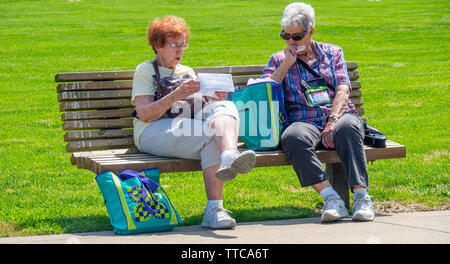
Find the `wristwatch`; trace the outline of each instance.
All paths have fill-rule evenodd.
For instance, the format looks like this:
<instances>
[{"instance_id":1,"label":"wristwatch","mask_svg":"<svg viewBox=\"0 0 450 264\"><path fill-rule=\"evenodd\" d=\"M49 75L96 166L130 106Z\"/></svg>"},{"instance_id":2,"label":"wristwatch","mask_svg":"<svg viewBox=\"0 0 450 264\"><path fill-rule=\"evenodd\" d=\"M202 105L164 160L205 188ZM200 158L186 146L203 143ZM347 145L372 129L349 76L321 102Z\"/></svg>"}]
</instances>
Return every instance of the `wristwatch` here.
<instances>
[{"instance_id":1,"label":"wristwatch","mask_svg":"<svg viewBox=\"0 0 450 264\"><path fill-rule=\"evenodd\" d=\"M329 121L331 119L334 118L336 119L336 122L339 118L340 117L336 114L330 114L328 118Z\"/></svg>"}]
</instances>

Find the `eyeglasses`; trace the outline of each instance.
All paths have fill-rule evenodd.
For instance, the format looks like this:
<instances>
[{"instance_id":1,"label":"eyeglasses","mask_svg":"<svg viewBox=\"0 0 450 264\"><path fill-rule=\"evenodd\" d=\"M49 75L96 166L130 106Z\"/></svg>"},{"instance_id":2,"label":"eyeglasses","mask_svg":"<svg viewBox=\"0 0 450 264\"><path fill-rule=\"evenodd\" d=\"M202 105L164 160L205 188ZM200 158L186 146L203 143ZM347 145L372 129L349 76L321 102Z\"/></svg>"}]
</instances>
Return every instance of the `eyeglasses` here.
<instances>
[{"instance_id":1,"label":"eyeglasses","mask_svg":"<svg viewBox=\"0 0 450 264\"><path fill-rule=\"evenodd\" d=\"M180 45L173 43L167 45L170 46L168 47L175 49L175 48L179 49L184 50L188 48L189 44Z\"/></svg>"},{"instance_id":2,"label":"eyeglasses","mask_svg":"<svg viewBox=\"0 0 450 264\"><path fill-rule=\"evenodd\" d=\"M280 33L280 37L284 40L288 40L292 38L295 41L299 41L303 39L309 32L310 31L305 31L301 33L299 33L291 34L293 35L286 33L283 29Z\"/></svg>"}]
</instances>

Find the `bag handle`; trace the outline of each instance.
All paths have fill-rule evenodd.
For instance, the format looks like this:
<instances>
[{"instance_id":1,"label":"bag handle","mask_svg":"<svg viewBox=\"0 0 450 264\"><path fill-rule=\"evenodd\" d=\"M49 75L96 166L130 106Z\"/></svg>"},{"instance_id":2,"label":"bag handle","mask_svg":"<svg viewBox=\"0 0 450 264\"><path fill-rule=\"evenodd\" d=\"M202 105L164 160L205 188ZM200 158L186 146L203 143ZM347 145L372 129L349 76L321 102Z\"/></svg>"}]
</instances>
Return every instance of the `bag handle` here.
<instances>
[{"instance_id":1,"label":"bag handle","mask_svg":"<svg viewBox=\"0 0 450 264\"><path fill-rule=\"evenodd\" d=\"M156 59L154 59L153 61L152 59L152 64L154 68L155 74L156 75L153 75L155 79L157 85L159 83L160 79L160 75L159 68L158 68Z\"/></svg>"},{"instance_id":2,"label":"bag handle","mask_svg":"<svg viewBox=\"0 0 450 264\"><path fill-rule=\"evenodd\" d=\"M147 192L151 194L150 195L149 199L154 201L156 205L158 202L153 196L153 192L156 192L158 188L158 185L151 180L139 173L135 171L131 170L125 170L119 174L118 177L122 181L134 178L138 179L141 183L143 187L142 194L143 201L144 205L151 214L155 215L156 213L145 200L148 197Z\"/></svg>"},{"instance_id":3,"label":"bag handle","mask_svg":"<svg viewBox=\"0 0 450 264\"><path fill-rule=\"evenodd\" d=\"M299 63L311 74L316 78L323 78L322 76L315 71L305 62L299 58L297 58L297 63ZM326 85L332 90L335 91L334 87L333 87L325 80Z\"/></svg>"}]
</instances>

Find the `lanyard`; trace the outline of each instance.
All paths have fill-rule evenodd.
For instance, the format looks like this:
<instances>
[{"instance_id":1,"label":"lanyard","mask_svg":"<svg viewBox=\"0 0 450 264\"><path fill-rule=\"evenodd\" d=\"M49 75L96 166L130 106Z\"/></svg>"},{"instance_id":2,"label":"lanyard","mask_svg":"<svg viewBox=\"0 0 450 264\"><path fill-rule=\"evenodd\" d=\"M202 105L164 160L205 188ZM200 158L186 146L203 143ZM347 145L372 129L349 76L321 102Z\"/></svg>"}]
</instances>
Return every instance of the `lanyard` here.
<instances>
[{"instance_id":1,"label":"lanyard","mask_svg":"<svg viewBox=\"0 0 450 264\"><path fill-rule=\"evenodd\" d=\"M296 65L299 73L301 76L301 74L298 63L299 63L310 73L316 78L322 78L324 79L327 86L329 88L334 91L335 91L334 87L333 87L326 81L324 77L323 77L312 69L311 68L308 64L299 58L297 58L297 62Z\"/></svg>"}]
</instances>

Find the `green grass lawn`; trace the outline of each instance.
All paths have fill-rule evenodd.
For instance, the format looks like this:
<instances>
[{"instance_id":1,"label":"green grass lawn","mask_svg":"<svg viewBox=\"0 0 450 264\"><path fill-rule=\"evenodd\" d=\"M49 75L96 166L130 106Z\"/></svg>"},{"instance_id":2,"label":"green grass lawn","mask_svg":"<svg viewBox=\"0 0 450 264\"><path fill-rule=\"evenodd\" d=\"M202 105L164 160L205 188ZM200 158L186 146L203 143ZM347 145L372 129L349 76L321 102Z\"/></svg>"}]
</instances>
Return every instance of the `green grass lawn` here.
<instances>
[{"instance_id":1,"label":"green grass lawn","mask_svg":"<svg viewBox=\"0 0 450 264\"><path fill-rule=\"evenodd\" d=\"M185 53L182 63L191 67L229 65L264 64L272 54L284 47L284 43L278 36L282 11L289 1L175 1L111 0L107 1L67 0L40 1L2 0L0 7L0 236L28 235L112 230L101 194L91 172L78 169L70 164L70 154L66 153L54 79L55 73L114 70L133 70L139 63L152 57L153 53L147 44L145 36L148 24L153 18L172 14L185 18L192 32L189 49ZM407 210L432 210L450 207L449 142L449 102L450 22L448 1L390 0L373 1L354 0L350 1L310 1L316 10L315 40L336 44L343 47L347 61L358 61L367 120L369 124L383 131L389 139L407 145L407 159L377 161L368 167L371 184L370 192L380 213L400 205ZM292 167L259 168L225 185L224 202L238 222L316 216L323 204L319 196L310 188L302 189ZM199 224L206 201L201 172L163 174L161 181L183 219L185 225Z\"/></svg>"}]
</instances>

